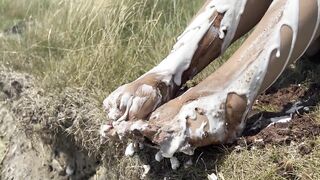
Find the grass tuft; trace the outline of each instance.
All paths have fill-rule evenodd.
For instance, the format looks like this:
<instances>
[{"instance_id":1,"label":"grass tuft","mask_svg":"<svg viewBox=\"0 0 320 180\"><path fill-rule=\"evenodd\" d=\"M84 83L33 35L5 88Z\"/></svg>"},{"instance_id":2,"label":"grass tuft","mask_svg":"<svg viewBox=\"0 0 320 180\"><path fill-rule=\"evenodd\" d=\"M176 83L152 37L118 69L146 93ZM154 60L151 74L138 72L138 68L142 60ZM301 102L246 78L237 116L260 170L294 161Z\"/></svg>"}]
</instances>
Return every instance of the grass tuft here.
<instances>
[{"instance_id":1,"label":"grass tuft","mask_svg":"<svg viewBox=\"0 0 320 180\"><path fill-rule=\"evenodd\" d=\"M0 61L15 69L37 76L46 90L61 90L68 86L88 89L96 93L101 99L118 86L131 81L141 75L163 59L173 45L177 34L181 33L201 3L201 1L171 0L156 1L150 0L99 0L95 1L75 0L54 0L50 1L34 0L30 2L26 0L2 0L0 8L0 29L4 30L9 27L13 26L19 21L26 23L26 30L18 39L4 38L0 39ZM1 19L7 19L3 23Z\"/></svg>"}]
</instances>

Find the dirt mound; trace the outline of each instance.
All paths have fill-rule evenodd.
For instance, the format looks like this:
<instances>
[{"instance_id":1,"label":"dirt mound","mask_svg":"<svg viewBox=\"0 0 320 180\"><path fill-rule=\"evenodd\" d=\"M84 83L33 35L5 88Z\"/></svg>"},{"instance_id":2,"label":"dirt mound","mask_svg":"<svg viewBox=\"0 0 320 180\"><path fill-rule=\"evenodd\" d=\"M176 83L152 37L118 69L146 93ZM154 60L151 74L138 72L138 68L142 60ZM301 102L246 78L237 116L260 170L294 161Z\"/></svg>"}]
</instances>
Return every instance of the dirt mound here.
<instances>
[{"instance_id":1,"label":"dirt mound","mask_svg":"<svg viewBox=\"0 0 320 180\"><path fill-rule=\"evenodd\" d=\"M55 134L48 134L45 136L47 141L42 141L36 133L35 129L45 129L36 123L37 112L41 109L45 110L45 98L42 97L43 91L35 87L33 78L25 74L13 72L7 69L2 68L0 74L0 125L0 141L3 147L1 158L1 179L65 179L69 178L74 179L87 179L95 173L99 162L93 157L88 156L88 152L74 143L66 134L59 133ZM46 128L55 130L54 124L47 124ZM34 101L26 101L32 97ZM32 109L37 105L38 109ZM43 132L48 133L49 131Z\"/></svg>"},{"instance_id":2,"label":"dirt mound","mask_svg":"<svg viewBox=\"0 0 320 180\"><path fill-rule=\"evenodd\" d=\"M3 98L1 102L6 103L6 110L10 115L11 118L5 118L6 122L2 123L1 128L5 128L3 132L6 141L1 140L0 146L5 143L3 158L1 170L2 179L63 179L67 178L72 179L120 179L126 177L133 179L140 179L144 169L142 160L137 156L133 158L124 157L124 150L125 146L111 142L101 142L99 130L101 124L106 121L102 106L91 94L79 89L66 88L61 92L56 92L52 93L46 92L33 83L35 79L20 73L16 73L9 70L2 70L0 73L2 87L0 93ZM16 130L9 134L8 131L12 129L13 124ZM22 164L22 160L28 160L28 163ZM38 161L33 165L33 161Z\"/></svg>"},{"instance_id":3,"label":"dirt mound","mask_svg":"<svg viewBox=\"0 0 320 180\"><path fill-rule=\"evenodd\" d=\"M50 151L40 140L38 143L33 143L33 139L28 137L18 128L18 124L11 110L11 102L20 98L23 91L32 87L32 78L27 75L14 73L8 70L2 69L0 76L0 124L1 122L0 131L1 136L0 140L4 145L4 149L1 161L1 179L18 179L33 178L48 179L49 177L53 179L59 179L55 176L59 174L50 173L55 170L53 168L50 172L48 165L52 159Z\"/></svg>"}]
</instances>

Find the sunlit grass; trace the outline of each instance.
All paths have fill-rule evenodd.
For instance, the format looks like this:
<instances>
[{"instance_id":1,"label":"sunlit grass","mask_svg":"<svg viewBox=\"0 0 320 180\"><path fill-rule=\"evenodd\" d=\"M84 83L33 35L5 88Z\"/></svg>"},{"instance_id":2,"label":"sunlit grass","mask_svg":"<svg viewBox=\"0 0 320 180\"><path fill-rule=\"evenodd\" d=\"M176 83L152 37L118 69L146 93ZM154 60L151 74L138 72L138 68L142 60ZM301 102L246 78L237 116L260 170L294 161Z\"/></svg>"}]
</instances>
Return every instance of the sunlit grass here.
<instances>
[{"instance_id":1,"label":"sunlit grass","mask_svg":"<svg viewBox=\"0 0 320 180\"><path fill-rule=\"evenodd\" d=\"M0 40L0 61L15 69L27 72L36 75L45 87L50 90L62 89L68 86L86 88L93 91L102 92L101 98L120 85L131 81L148 70L164 58L169 51L177 36L184 28L201 3L201 1L195 1L179 0L175 1L169 0L156 1L150 0L106 0L91 1L79 0L59 0L45 1L37 0L33 1L7 0L2 0L0 9L1 19L7 19L5 23L1 23L2 30L13 25L18 21L24 21L26 25L26 32L18 39L7 38Z\"/></svg>"}]
</instances>

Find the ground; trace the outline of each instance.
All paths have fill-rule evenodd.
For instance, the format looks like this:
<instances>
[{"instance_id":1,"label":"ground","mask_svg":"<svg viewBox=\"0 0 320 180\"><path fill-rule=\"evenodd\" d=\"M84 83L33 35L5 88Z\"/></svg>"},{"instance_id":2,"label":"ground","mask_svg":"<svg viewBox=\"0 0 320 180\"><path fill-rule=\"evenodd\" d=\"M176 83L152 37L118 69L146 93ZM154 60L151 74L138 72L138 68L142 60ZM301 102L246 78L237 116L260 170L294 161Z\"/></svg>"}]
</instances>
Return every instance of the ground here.
<instances>
[{"instance_id":1,"label":"ground","mask_svg":"<svg viewBox=\"0 0 320 180\"><path fill-rule=\"evenodd\" d=\"M285 72L276 83L257 99L250 116L248 125L242 137L232 144L206 147L197 150L193 157L177 155L181 163L191 160L194 164L187 168L181 166L177 171L171 170L169 159L160 163L154 160L155 149L146 148L131 158L123 156L125 144L100 141L98 130L101 123L107 121L102 108L102 100L115 88L136 78L160 61L169 51L176 37L184 28L202 1L175 0L154 1L148 0L98 0L93 2L82 0L2 0L0 4L0 143L0 179L140 179L144 171L144 165L150 165L151 169L145 179L207 179L208 174L215 173L219 179L320 179L320 98L319 94L320 84L320 66L315 58L312 63L309 58L305 56ZM225 55L209 67L192 81L188 82L188 86L193 86L223 63L244 40L240 39ZM270 118L286 117L293 113L291 122L267 126Z\"/></svg>"}]
</instances>

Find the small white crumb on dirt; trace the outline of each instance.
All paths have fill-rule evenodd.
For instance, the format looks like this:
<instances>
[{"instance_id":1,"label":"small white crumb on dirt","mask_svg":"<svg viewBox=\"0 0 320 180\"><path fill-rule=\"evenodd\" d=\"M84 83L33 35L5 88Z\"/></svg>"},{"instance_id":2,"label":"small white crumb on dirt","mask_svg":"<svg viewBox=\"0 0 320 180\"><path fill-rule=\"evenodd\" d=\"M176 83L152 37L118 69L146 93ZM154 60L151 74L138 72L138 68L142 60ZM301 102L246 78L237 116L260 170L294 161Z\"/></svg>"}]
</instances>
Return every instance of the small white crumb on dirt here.
<instances>
[{"instance_id":1,"label":"small white crumb on dirt","mask_svg":"<svg viewBox=\"0 0 320 180\"><path fill-rule=\"evenodd\" d=\"M278 117L272 118L270 119L272 123L267 126L269 127L275 124L280 123L287 123L291 121L292 119L292 117L290 116L281 116L283 117Z\"/></svg>"},{"instance_id":2,"label":"small white crumb on dirt","mask_svg":"<svg viewBox=\"0 0 320 180\"><path fill-rule=\"evenodd\" d=\"M106 136L106 132L107 132L113 127L110 125L101 125L100 130L100 135L105 138Z\"/></svg>"},{"instance_id":3,"label":"small white crumb on dirt","mask_svg":"<svg viewBox=\"0 0 320 180\"><path fill-rule=\"evenodd\" d=\"M159 152L158 151L155 155L155 160L159 162L161 162L163 159L163 157L161 153Z\"/></svg>"},{"instance_id":4,"label":"small white crumb on dirt","mask_svg":"<svg viewBox=\"0 0 320 180\"><path fill-rule=\"evenodd\" d=\"M125 156L130 156L130 157L134 155L135 151L134 150L134 144L132 143L130 143L127 147L125 151Z\"/></svg>"},{"instance_id":5,"label":"small white crumb on dirt","mask_svg":"<svg viewBox=\"0 0 320 180\"><path fill-rule=\"evenodd\" d=\"M141 177L141 179L144 179L149 172L151 168L151 166L149 165L143 165L144 171Z\"/></svg>"},{"instance_id":6,"label":"small white crumb on dirt","mask_svg":"<svg viewBox=\"0 0 320 180\"><path fill-rule=\"evenodd\" d=\"M208 180L218 180L218 178L213 172L212 174L208 174Z\"/></svg>"},{"instance_id":7,"label":"small white crumb on dirt","mask_svg":"<svg viewBox=\"0 0 320 180\"><path fill-rule=\"evenodd\" d=\"M262 139L255 139L254 142L257 143L261 143L265 141Z\"/></svg>"},{"instance_id":8,"label":"small white crumb on dirt","mask_svg":"<svg viewBox=\"0 0 320 180\"><path fill-rule=\"evenodd\" d=\"M184 163L184 168L186 169L192 166L193 164L191 157L189 160Z\"/></svg>"},{"instance_id":9,"label":"small white crumb on dirt","mask_svg":"<svg viewBox=\"0 0 320 180\"><path fill-rule=\"evenodd\" d=\"M66 173L69 177L70 176L74 174L74 169L69 165L67 165L66 169Z\"/></svg>"},{"instance_id":10,"label":"small white crumb on dirt","mask_svg":"<svg viewBox=\"0 0 320 180\"><path fill-rule=\"evenodd\" d=\"M56 171L60 172L64 170L64 169L59 162L55 159L53 159L51 163L52 168Z\"/></svg>"},{"instance_id":11,"label":"small white crumb on dirt","mask_svg":"<svg viewBox=\"0 0 320 180\"><path fill-rule=\"evenodd\" d=\"M171 159L170 157L171 167L174 171L175 170L179 168L180 167L180 163L178 159L176 157L172 157Z\"/></svg>"},{"instance_id":12,"label":"small white crumb on dirt","mask_svg":"<svg viewBox=\"0 0 320 180\"><path fill-rule=\"evenodd\" d=\"M139 143L139 149L142 150L144 149L144 144L143 143Z\"/></svg>"}]
</instances>

